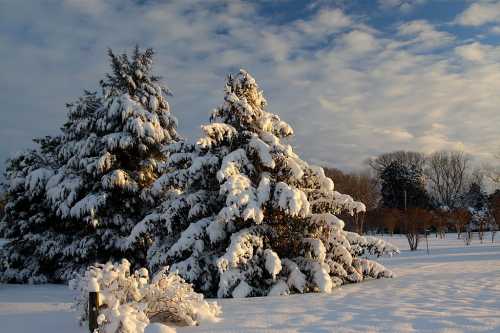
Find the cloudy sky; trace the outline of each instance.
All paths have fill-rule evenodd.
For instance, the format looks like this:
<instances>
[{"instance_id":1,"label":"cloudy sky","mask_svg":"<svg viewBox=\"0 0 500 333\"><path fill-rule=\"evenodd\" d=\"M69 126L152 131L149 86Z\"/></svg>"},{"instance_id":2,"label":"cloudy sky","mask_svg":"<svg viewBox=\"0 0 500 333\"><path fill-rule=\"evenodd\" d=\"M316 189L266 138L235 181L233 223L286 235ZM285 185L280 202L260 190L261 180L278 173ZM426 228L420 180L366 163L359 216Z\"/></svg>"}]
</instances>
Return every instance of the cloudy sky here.
<instances>
[{"instance_id":1,"label":"cloudy sky","mask_svg":"<svg viewBox=\"0 0 500 333\"><path fill-rule=\"evenodd\" d=\"M212 109L222 102L225 75L244 67L256 77L269 102L269 111L277 113L294 127L296 134L291 142L308 161L345 169L358 168L366 158L388 151L402 149L428 152L441 149L461 149L481 159L489 159L500 147L500 2L486 1L375 0L371 1L253 1L69 0L0 0L0 168L10 154L30 146L32 137L57 133L66 116L65 103L76 99L84 89L98 90L97 83L108 69L107 47L119 52L132 49L136 43L156 49L156 70L175 94L169 100L185 137L195 138L200 134L199 126L206 122Z\"/></svg>"}]
</instances>

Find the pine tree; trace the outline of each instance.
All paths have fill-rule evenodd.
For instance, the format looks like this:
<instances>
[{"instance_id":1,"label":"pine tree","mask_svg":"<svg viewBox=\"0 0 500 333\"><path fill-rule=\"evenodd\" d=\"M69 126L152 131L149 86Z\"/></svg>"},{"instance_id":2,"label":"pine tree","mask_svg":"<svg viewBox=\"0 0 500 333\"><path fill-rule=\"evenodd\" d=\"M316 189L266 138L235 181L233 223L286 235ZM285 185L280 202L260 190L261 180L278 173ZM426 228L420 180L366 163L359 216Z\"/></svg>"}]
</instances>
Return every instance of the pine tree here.
<instances>
[{"instance_id":1,"label":"pine tree","mask_svg":"<svg viewBox=\"0 0 500 333\"><path fill-rule=\"evenodd\" d=\"M396 208L401 209L413 207L424 208L428 208L431 206L431 202L426 190L422 170L415 165L407 166L404 165L400 162L396 161L389 164L381 173L382 187L381 191L382 197L382 206L388 208Z\"/></svg>"},{"instance_id":2,"label":"pine tree","mask_svg":"<svg viewBox=\"0 0 500 333\"><path fill-rule=\"evenodd\" d=\"M42 251L40 258L52 257L58 259L50 268L51 275L46 278L51 281L66 281L76 272L82 272L89 264L111 260L119 260L123 257L129 258L134 265L143 265L149 240L146 236L133 248L123 249L123 242L138 221L142 220L148 210L155 206L154 198L150 193L150 187L159 176L161 167L165 163L167 156L163 150L164 146L178 139L176 131L177 120L171 115L166 97L170 93L160 82L160 78L152 74L152 63L153 51L149 49L142 53L136 46L133 56L129 58L126 54L116 56L110 49L109 54L112 70L100 83L102 93L87 92L74 103L68 105L68 119L62 128L62 134L53 149L56 161L55 166L45 177L39 193L40 204L57 226L57 232L53 234L41 234L37 236L53 244ZM16 241L20 237L12 234L6 238ZM14 218L8 218L8 224L18 224ZM22 275L17 280L26 280Z\"/></svg>"},{"instance_id":3,"label":"pine tree","mask_svg":"<svg viewBox=\"0 0 500 333\"><path fill-rule=\"evenodd\" d=\"M0 236L10 240L0 250L0 282L21 282L40 283L47 282L56 261L51 250L57 240L58 225L54 216L45 203L45 185L54 174L56 166L55 147L59 144L60 138L47 137L34 140L37 145L36 149L27 150L8 160L5 175L6 200L5 213L0 226Z\"/></svg>"},{"instance_id":4,"label":"pine tree","mask_svg":"<svg viewBox=\"0 0 500 333\"><path fill-rule=\"evenodd\" d=\"M483 236L482 234L486 229L490 227L492 217L489 208L488 200L488 196L483 190L480 183L472 182L469 187L468 191L462 195L461 201L461 205L470 212L471 218L468 226L469 230L476 230L480 231L481 235L480 234L481 241Z\"/></svg>"},{"instance_id":5,"label":"pine tree","mask_svg":"<svg viewBox=\"0 0 500 333\"><path fill-rule=\"evenodd\" d=\"M461 205L464 207L479 210L487 206L488 198L487 194L482 190L481 185L475 182L472 182L469 187L468 191L462 195L461 201Z\"/></svg>"},{"instance_id":6,"label":"pine tree","mask_svg":"<svg viewBox=\"0 0 500 333\"><path fill-rule=\"evenodd\" d=\"M242 69L237 75L228 77L225 89L224 104L213 112L210 124L202 126L205 135L194 144L179 142L168 147L171 154L163 175L153 184L153 192L164 193L164 202L135 227L129 238L130 246L145 233L154 237L147 259L153 271L166 263L207 296L238 297L284 294L315 291L329 292L335 287L345 283L361 281L366 278L389 277L393 274L378 263L359 257L369 253L380 255L398 250L381 240L344 231L344 223L334 215L344 211L352 213L366 210L364 205L343 194L334 191L333 181L325 176L322 168L310 165L301 159L285 141L293 134L293 129L276 115L265 111L266 101L254 79Z\"/></svg>"}]
</instances>

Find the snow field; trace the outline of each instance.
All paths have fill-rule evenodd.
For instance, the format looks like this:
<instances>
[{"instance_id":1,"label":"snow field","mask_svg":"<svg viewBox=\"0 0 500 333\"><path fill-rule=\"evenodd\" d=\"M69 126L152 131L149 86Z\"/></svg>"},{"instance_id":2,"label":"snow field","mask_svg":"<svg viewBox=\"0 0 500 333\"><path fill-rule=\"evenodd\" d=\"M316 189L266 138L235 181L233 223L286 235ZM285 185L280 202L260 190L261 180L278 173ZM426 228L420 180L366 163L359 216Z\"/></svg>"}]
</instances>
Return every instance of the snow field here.
<instances>
[{"instance_id":1,"label":"snow field","mask_svg":"<svg viewBox=\"0 0 500 333\"><path fill-rule=\"evenodd\" d=\"M177 332L402 332L500 332L500 240L492 244L488 234L482 245L474 234L472 246L465 246L463 241L456 238L456 234L448 234L446 239L439 239L433 235L429 236L430 255L426 255L425 240L421 242L419 251L410 252L404 236L382 237L400 247L402 255L378 260L398 276L391 279L370 280L359 284L349 284L333 290L332 294L309 294L289 296L218 300L223 310L222 321L214 324L203 324L197 327L177 328ZM77 314L71 310L72 292L67 287L59 285L0 285L0 333L21 332L25 333L46 332L87 332L85 327L79 327L76 318Z\"/></svg>"}]
</instances>

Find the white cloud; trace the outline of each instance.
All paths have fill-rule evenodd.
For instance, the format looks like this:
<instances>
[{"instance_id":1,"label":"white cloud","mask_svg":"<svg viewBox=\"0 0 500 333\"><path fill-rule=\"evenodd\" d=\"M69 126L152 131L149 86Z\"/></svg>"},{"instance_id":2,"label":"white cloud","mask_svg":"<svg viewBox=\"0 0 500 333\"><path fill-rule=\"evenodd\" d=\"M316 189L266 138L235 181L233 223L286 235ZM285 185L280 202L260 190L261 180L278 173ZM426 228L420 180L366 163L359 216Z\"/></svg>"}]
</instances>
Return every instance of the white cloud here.
<instances>
[{"instance_id":1,"label":"white cloud","mask_svg":"<svg viewBox=\"0 0 500 333\"><path fill-rule=\"evenodd\" d=\"M466 148L463 142L459 141L453 141L449 139L446 135L439 133L428 133L430 134L425 134L421 136L417 139L418 144L422 146L422 151L425 153L430 153L435 151L444 150L454 150L465 151Z\"/></svg>"},{"instance_id":2,"label":"white cloud","mask_svg":"<svg viewBox=\"0 0 500 333\"><path fill-rule=\"evenodd\" d=\"M409 42L415 45L419 49L429 49L437 47L442 47L447 45L453 42L454 38L452 35L446 32L436 30L434 26L424 20L414 20L401 24L398 28L398 34L401 36L410 36L414 38Z\"/></svg>"},{"instance_id":3,"label":"white cloud","mask_svg":"<svg viewBox=\"0 0 500 333\"><path fill-rule=\"evenodd\" d=\"M352 23L351 19L347 16L339 9L320 9L311 19L307 20L300 20L296 22L297 27L303 32L310 35L316 35L315 37L316 39L318 35L322 36L326 34L330 34L338 31L343 28L349 27Z\"/></svg>"},{"instance_id":4,"label":"white cloud","mask_svg":"<svg viewBox=\"0 0 500 333\"><path fill-rule=\"evenodd\" d=\"M393 128L387 129L376 128L373 133L380 134L387 136L389 140L400 141L408 141L414 138L414 136L405 129L401 128Z\"/></svg>"},{"instance_id":5,"label":"white cloud","mask_svg":"<svg viewBox=\"0 0 500 333\"><path fill-rule=\"evenodd\" d=\"M466 26L480 26L492 22L496 22L500 21L500 3L477 2L472 4L464 11L458 15L455 19L455 23Z\"/></svg>"},{"instance_id":6,"label":"white cloud","mask_svg":"<svg viewBox=\"0 0 500 333\"><path fill-rule=\"evenodd\" d=\"M94 15L98 15L102 13L106 8L106 2L99 0L63 0L63 5L69 7L70 9L74 9L80 11L85 14Z\"/></svg>"},{"instance_id":7,"label":"white cloud","mask_svg":"<svg viewBox=\"0 0 500 333\"><path fill-rule=\"evenodd\" d=\"M389 35L365 25L363 18L350 17L340 10L319 8L310 18L284 24L274 24L271 17L262 17L251 2L152 2L142 5L127 1L111 0L98 10L87 12L82 20L82 8L35 1L29 7L14 1L0 15L1 27L10 27L0 34L0 48L7 50L0 63L0 99L3 104L0 114L0 142L11 142L12 132L17 133L11 146L2 145L0 157L29 144L31 137L54 133L65 119L64 104L77 97L83 89L97 89L96 83L107 69L106 48L111 47L118 51L129 50L138 42L144 47L151 46L156 49L156 69L175 94L170 100L173 111L180 121L180 132L193 139L199 134L199 125L207 121L210 111L222 102L224 78L227 73L244 67L254 75L263 89L269 102L269 110L278 114L295 128L296 135L292 142L306 159L348 168L358 166L369 156L396 149L430 150L461 147L476 155L489 156L496 150L499 142L500 68L498 48L483 44L474 46L481 50L483 61L472 61L474 52L462 53L471 43L456 47L457 39L424 21L413 21L399 26L397 35ZM431 53L431 48L449 45L439 53ZM23 26L26 35L10 33Z\"/></svg>"},{"instance_id":8,"label":"white cloud","mask_svg":"<svg viewBox=\"0 0 500 333\"><path fill-rule=\"evenodd\" d=\"M358 30L354 30L344 34L341 38L345 48L347 48L347 50L356 54L360 54L375 50L378 46L377 41L370 33Z\"/></svg>"},{"instance_id":9,"label":"white cloud","mask_svg":"<svg viewBox=\"0 0 500 333\"><path fill-rule=\"evenodd\" d=\"M474 42L466 44L455 47L455 53L459 56L464 60L477 63L482 62L486 65L487 63L494 64L498 63L500 60L500 46L495 46L478 42ZM480 66L476 68L481 68Z\"/></svg>"},{"instance_id":10,"label":"white cloud","mask_svg":"<svg viewBox=\"0 0 500 333\"><path fill-rule=\"evenodd\" d=\"M473 42L475 43L472 43L456 47L455 52L461 57L466 60L471 61L479 62L484 61L485 57L485 53L486 51L484 46L477 42Z\"/></svg>"},{"instance_id":11,"label":"white cloud","mask_svg":"<svg viewBox=\"0 0 500 333\"><path fill-rule=\"evenodd\" d=\"M288 56L290 52L291 47L290 46L290 41L278 35L271 32L264 32L262 33L264 52L269 52L273 59L277 61L284 61Z\"/></svg>"},{"instance_id":12,"label":"white cloud","mask_svg":"<svg viewBox=\"0 0 500 333\"><path fill-rule=\"evenodd\" d=\"M425 3L427 1L425 0L378 0L378 3L381 8L386 10L389 9L397 9L405 13L407 13L411 11L417 6Z\"/></svg>"}]
</instances>

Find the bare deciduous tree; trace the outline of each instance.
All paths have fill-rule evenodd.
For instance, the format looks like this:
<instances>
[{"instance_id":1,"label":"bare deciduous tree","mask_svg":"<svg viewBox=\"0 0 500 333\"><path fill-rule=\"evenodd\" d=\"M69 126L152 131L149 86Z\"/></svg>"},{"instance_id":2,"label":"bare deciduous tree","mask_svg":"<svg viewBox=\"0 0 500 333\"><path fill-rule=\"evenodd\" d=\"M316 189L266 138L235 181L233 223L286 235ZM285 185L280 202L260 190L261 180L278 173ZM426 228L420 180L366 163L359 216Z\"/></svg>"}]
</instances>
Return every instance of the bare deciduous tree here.
<instances>
[{"instance_id":1,"label":"bare deciduous tree","mask_svg":"<svg viewBox=\"0 0 500 333\"><path fill-rule=\"evenodd\" d=\"M348 193L356 200L363 202L366 206L368 211L376 208L380 199L380 192L378 186L377 178L371 176L369 172L345 173L338 169L334 168L324 168L325 175L329 177L334 181L335 189L342 193Z\"/></svg>"},{"instance_id":2,"label":"bare deciduous tree","mask_svg":"<svg viewBox=\"0 0 500 333\"><path fill-rule=\"evenodd\" d=\"M500 185L500 152L495 155L498 161L499 162L495 164L497 165L492 165L492 164L485 166L486 175L492 182L497 184Z\"/></svg>"},{"instance_id":3,"label":"bare deciduous tree","mask_svg":"<svg viewBox=\"0 0 500 333\"><path fill-rule=\"evenodd\" d=\"M447 226L447 223L450 217L450 213L449 210L445 209L438 209L431 211L432 217L433 215L432 224L436 230L436 239L438 236L442 239L445 238Z\"/></svg>"},{"instance_id":4,"label":"bare deciduous tree","mask_svg":"<svg viewBox=\"0 0 500 333\"><path fill-rule=\"evenodd\" d=\"M486 170L483 168L476 167L471 173L468 177L467 185L469 188L472 184L476 184L478 185L482 188L484 188L484 181L486 174Z\"/></svg>"},{"instance_id":5,"label":"bare deciduous tree","mask_svg":"<svg viewBox=\"0 0 500 333\"><path fill-rule=\"evenodd\" d=\"M456 229L459 238L461 237L461 233L463 232L465 227L469 222L471 218L471 214L470 213L467 209L463 208L459 208L452 211L450 217L451 217L451 221L454 225Z\"/></svg>"},{"instance_id":6,"label":"bare deciduous tree","mask_svg":"<svg viewBox=\"0 0 500 333\"><path fill-rule=\"evenodd\" d=\"M486 226L488 225L489 220L489 216L485 214L486 215L481 215L477 217L478 227L478 233L479 239L482 245L484 238L484 234L486 230Z\"/></svg>"},{"instance_id":7,"label":"bare deciduous tree","mask_svg":"<svg viewBox=\"0 0 500 333\"><path fill-rule=\"evenodd\" d=\"M382 208L381 211L381 216L384 226L392 237L393 233L394 235L394 231L398 224L402 219L401 213L398 209L388 208Z\"/></svg>"},{"instance_id":8,"label":"bare deciduous tree","mask_svg":"<svg viewBox=\"0 0 500 333\"><path fill-rule=\"evenodd\" d=\"M433 218L432 214L428 211L424 209L420 208L410 208L403 212L403 228L407 238L411 251L417 250L420 238L425 232L427 228L430 224Z\"/></svg>"},{"instance_id":9,"label":"bare deciduous tree","mask_svg":"<svg viewBox=\"0 0 500 333\"><path fill-rule=\"evenodd\" d=\"M489 208L491 216L491 221L490 228L492 239L493 244L496 233L500 228L500 190L498 190L490 196Z\"/></svg>"},{"instance_id":10,"label":"bare deciduous tree","mask_svg":"<svg viewBox=\"0 0 500 333\"><path fill-rule=\"evenodd\" d=\"M467 180L467 173L470 161L470 159L463 152L457 151L441 151L433 153L429 156L426 170L426 174L431 183L431 192L435 199L440 203L451 208L455 207L460 194L464 191Z\"/></svg>"},{"instance_id":11,"label":"bare deciduous tree","mask_svg":"<svg viewBox=\"0 0 500 333\"><path fill-rule=\"evenodd\" d=\"M349 193L354 199L362 202L365 204L368 211L372 210L376 208L380 199L380 193L378 186L377 179L371 176L368 172L350 173L345 173L340 170L333 168L325 168L325 174L329 177L333 179L335 185L335 189L343 193ZM352 216L346 213L341 215L341 217L347 224L350 229L362 235L364 231L365 214L356 214Z\"/></svg>"}]
</instances>

